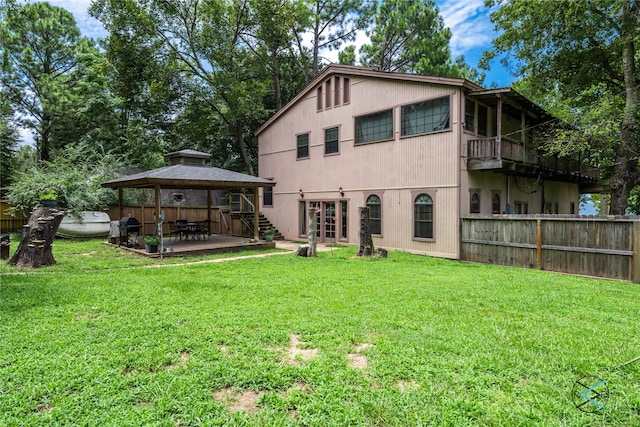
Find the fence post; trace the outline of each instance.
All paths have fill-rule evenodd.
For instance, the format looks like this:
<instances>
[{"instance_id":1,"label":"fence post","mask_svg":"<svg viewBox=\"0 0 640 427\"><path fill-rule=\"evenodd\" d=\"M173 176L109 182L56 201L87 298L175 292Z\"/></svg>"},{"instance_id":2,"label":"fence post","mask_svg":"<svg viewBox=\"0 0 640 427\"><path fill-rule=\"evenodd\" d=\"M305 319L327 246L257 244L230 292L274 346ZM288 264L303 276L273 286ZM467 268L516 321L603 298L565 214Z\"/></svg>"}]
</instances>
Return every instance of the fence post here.
<instances>
[{"instance_id":1,"label":"fence post","mask_svg":"<svg viewBox=\"0 0 640 427\"><path fill-rule=\"evenodd\" d=\"M632 254L631 276L631 280L635 283L640 283L640 221L632 221L632 248L633 256Z\"/></svg>"},{"instance_id":2,"label":"fence post","mask_svg":"<svg viewBox=\"0 0 640 427\"><path fill-rule=\"evenodd\" d=\"M542 271L542 232L541 221L539 217L536 221L536 268Z\"/></svg>"}]
</instances>

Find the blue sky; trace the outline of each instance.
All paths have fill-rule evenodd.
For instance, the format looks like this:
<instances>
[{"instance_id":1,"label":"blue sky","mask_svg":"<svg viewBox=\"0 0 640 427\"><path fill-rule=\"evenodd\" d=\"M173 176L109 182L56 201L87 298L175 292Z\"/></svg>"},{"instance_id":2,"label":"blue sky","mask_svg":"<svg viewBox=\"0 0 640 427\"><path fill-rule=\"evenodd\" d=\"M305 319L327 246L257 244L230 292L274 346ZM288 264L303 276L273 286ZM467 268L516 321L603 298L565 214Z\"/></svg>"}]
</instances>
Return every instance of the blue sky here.
<instances>
[{"instance_id":1,"label":"blue sky","mask_svg":"<svg viewBox=\"0 0 640 427\"><path fill-rule=\"evenodd\" d=\"M491 41L496 35L493 25L490 21L489 16L490 10L484 6L484 0L435 0L447 27L452 30L451 48L454 58L463 55L470 66L477 67L483 51L488 50L491 46ZM105 36L105 31L100 22L90 17L86 11L92 0L48 0L51 4L65 8L74 14L79 27L85 36L96 38ZM493 82L499 87L509 86L516 80L497 60L491 63L492 70L488 72L485 81L485 86L490 86ZM323 56L330 59L337 60L337 52L324 52ZM357 47L366 41L366 37L362 33L356 42Z\"/></svg>"}]
</instances>

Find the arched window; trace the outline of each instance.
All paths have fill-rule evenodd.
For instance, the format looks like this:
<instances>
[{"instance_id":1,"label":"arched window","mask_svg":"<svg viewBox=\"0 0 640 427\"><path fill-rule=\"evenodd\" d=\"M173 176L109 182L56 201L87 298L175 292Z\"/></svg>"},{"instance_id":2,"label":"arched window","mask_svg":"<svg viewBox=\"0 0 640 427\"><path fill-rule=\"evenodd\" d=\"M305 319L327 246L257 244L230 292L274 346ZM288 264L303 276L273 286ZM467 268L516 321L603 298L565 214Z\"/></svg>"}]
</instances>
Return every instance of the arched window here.
<instances>
[{"instance_id":1,"label":"arched window","mask_svg":"<svg viewBox=\"0 0 640 427\"><path fill-rule=\"evenodd\" d=\"M370 195L367 199L366 204L369 209L369 221L371 234L375 234L379 235L383 233L381 233L381 202L380 198L376 195Z\"/></svg>"},{"instance_id":2,"label":"arched window","mask_svg":"<svg viewBox=\"0 0 640 427\"><path fill-rule=\"evenodd\" d=\"M480 197L478 193L477 192L473 192L471 193L470 202L470 213L480 213Z\"/></svg>"},{"instance_id":3,"label":"arched window","mask_svg":"<svg viewBox=\"0 0 640 427\"><path fill-rule=\"evenodd\" d=\"M428 194L421 194L416 197L414 204L414 237L421 238L433 238L433 200Z\"/></svg>"},{"instance_id":4,"label":"arched window","mask_svg":"<svg viewBox=\"0 0 640 427\"><path fill-rule=\"evenodd\" d=\"M500 196L498 193L494 193L493 197L492 198L492 213L495 214L500 214L501 209L501 205Z\"/></svg>"}]
</instances>

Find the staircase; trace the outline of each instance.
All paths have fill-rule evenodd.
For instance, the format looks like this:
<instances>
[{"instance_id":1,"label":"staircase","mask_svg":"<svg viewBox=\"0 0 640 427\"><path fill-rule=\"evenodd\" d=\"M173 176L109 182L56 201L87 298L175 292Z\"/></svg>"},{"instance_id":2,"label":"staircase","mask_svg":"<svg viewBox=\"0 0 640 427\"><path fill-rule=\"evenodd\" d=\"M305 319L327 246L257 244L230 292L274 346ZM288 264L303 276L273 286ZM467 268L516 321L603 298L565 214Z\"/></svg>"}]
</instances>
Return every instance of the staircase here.
<instances>
[{"instance_id":1,"label":"staircase","mask_svg":"<svg viewBox=\"0 0 640 427\"><path fill-rule=\"evenodd\" d=\"M273 238L275 240L284 240L284 236L276 229L264 214L261 211L259 214L259 235L260 239L265 239L265 231L271 228L273 228L276 232ZM243 221L248 227L249 229L253 229L254 214L251 212L244 212L239 214Z\"/></svg>"}]
</instances>

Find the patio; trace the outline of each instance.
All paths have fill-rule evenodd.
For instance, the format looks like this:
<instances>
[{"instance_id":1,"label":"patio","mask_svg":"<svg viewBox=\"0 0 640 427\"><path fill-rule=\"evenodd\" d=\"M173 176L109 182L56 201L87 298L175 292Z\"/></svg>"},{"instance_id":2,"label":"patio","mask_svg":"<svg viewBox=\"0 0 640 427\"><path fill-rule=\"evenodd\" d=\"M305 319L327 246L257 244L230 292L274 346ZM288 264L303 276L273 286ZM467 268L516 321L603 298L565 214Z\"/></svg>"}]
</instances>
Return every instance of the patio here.
<instances>
[{"instance_id":1,"label":"patio","mask_svg":"<svg viewBox=\"0 0 640 427\"><path fill-rule=\"evenodd\" d=\"M267 242L263 240L256 241L245 237L241 237L215 234L200 240L187 239L180 240L173 237L163 237L163 246L165 250L162 254L163 257L171 257L193 255L202 255L223 253L236 252L247 250L257 250L275 248L276 244L273 242ZM154 258L159 258L162 253L147 253L144 247L140 248L129 248L125 246L120 246L120 249L126 250L137 254L143 256ZM112 245L117 246L117 244Z\"/></svg>"}]
</instances>

